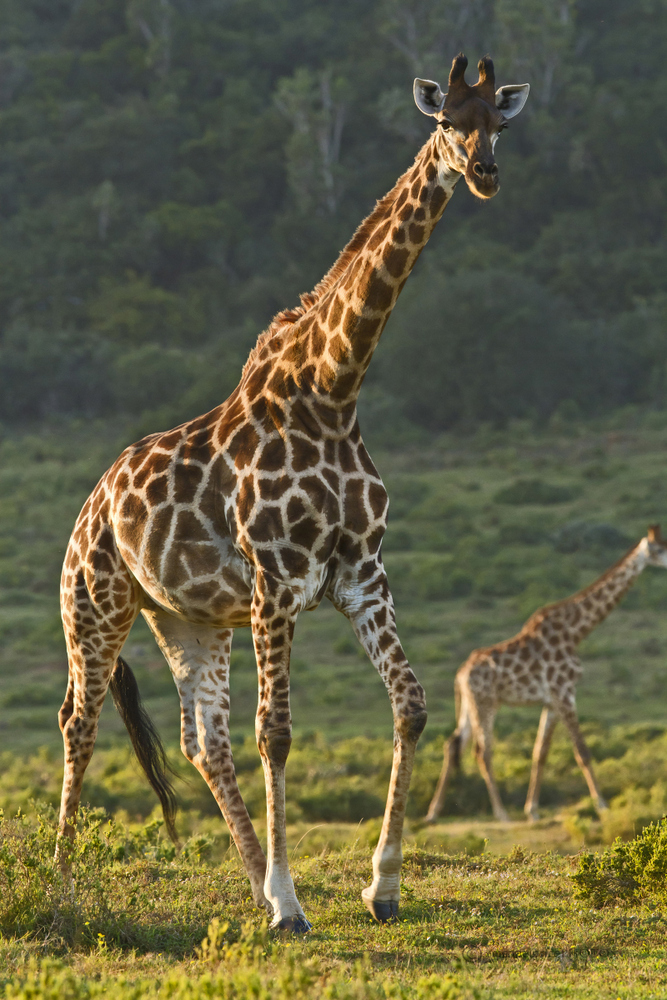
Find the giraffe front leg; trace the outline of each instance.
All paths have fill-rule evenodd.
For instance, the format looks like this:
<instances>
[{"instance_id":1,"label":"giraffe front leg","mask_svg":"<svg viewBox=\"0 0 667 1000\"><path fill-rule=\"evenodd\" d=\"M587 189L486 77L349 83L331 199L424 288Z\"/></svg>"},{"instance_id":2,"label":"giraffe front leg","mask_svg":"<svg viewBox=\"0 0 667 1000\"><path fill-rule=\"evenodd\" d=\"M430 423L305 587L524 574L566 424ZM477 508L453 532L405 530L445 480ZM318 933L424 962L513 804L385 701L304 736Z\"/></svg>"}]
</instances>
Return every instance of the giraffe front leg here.
<instances>
[{"instance_id":1,"label":"giraffe front leg","mask_svg":"<svg viewBox=\"0 0 667 1000\"><path fill-rule=\"evenodd\" d=\"M602 795L595 777L591 762L592 756L580 729L573 695L571 698L562 700L557 706L558 713L566 726L573 742L575 757L584 775L591 797L595 803L598 812L603 812L609 808Z\"/></svg>"},{"instance_id":2,"label":"giraffe front leg","mask_svg":"<svg viewBox=\"0 0 667 1000\"><path fill-rule=\"evenodd\" d=\"M378 563L376 574L372 580L347 595L336 595L336 604L348 617L361 643L386 685L392 705L394 728L394 751L389 789L381 833L373 858L373 880L362 892L362 899L373 916L380 922L397 919L399 906L402 857L401 842L408 793L417 742L425 726L427 717L424 692L409 665L397 635L393 604L382 565Z\"/></svg>"},{"instance_id":3,"label":"giraffe front leg","mask_svg":"<svg viewBox=\"0 0 667 1000\"><path fill-rule=\"evenodd\" d=\"M256 736L264 773L267 803L267 863L264 892L273 912L272 928L297 934L307 932L311 927L297 899L289 869L287 850L285 804L285 767L291 744L291 720L289 690L289 672L291 645L296 617L296 602L288 589L271 578L258 574L251 610L251 622L257 662L259 691L256 725Z\"/></svg>"},{"instance_id":4,"label":"giraffe front leg","mask_svg":"<svg viewBox=\"0 0 667 1000\"><path fill-rule=\"evenodd\" d=\"M557 719L557 714L548 706L544 706L541 716L537 736L533 751L532 766L528 793L524 809L526 815L529 821L534 822L539 818L538 803L543 771Z\"/></svg>"}]
</instances>

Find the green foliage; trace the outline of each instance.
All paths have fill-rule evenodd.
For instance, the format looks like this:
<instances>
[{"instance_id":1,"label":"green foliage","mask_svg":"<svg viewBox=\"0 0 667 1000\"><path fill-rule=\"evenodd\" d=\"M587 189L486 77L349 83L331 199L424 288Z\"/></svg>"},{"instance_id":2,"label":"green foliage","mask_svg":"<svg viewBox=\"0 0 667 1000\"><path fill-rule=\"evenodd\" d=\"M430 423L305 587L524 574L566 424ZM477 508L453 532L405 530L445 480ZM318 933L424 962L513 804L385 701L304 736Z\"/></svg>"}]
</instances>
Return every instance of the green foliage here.
<instances>
[{"instance_id":1,"label":"green foliage","mask_svg":"<svg viewBox=\"0 0 667 1000\"><path fill-rule=\"evenodd\" d=\"M554 546L558 551L568 553L589 549L613 550L632 544L630 539L613 525L607 524L592 524L582 521L575 521L565 525L554 533L553 540Z\"/></svg>"},{"instance_id":2,"label":"green foliage","mask_svg":"<svg viewBox=\"0 0 667 1000\"><path fill-rule=\"evenodd\" d=\"M577 896L591 902L596 908L622 901L626 903L642 900L664 905L667 894L667 819L663 818L660 822L648 826L636 837L628 843L618 839L611 848L597 854L585 853L580 856L578 867L572 878L578 889Z\"/></svg>"},{"instance_id":3,"label":"green foliage","mask_svg":"<svg viewBox=\"0 0 667 1000\"><path fill-rule=\"evenodd\" d=\"M366 912L359 894L370 873L370 851L354 847L359 832L351 826L337 848L323 840L316 854L298 856L291 838L291 866L299 896L315 928L301 940L269 933L262 913L253 910L247 879L236 855L211 864L185 851L175 856L156 853L154 831L129 828L93 813L81 817L72 883L64 883L52 862L54 817L30 814L0 821L0 878L0 995L7 1000L87 1000L103 996L116 1000L201 1000L218 996L230 1000L462 1000L486 1000L492 996L533 997L537 979L543 992L579 996L584 975L590 1000L613 994L629 998L644 995L647 976L654 977L656 996L664 988L654 962L664 937L664 916L655 906L658 897L636 900L629 918L610 906L597 911L577 904L569 872L573 859L516 848L507 855L443 853L441 848L404 846L401 920L392 925L378 926ZM27 917L17 912L14 894L42 917L26 933ZM664 848L636 854L635 870L663 856ZM652 884L657 890L660 872L654 865ZM333 830L315 832L331 837Z\"/></svg>"},{"instance_id":4,"label":"green foliage","mask_svg":"<svg viewBox=\"0 0 667 1000\"><path fill-rule=\"evenodd\" d=\"M488 994L476 989L468 990L463 987L459 978L449 974L422 978L410 989L378 980L367 963L358 962L351 975L323 975L317 961L301 962L295 953L289 953L277 963L269 963L262 954L242 955L240 962L233 945L224 952L226 967L220 967L213 973L167 977L164 981L132 981L105 978L100 981L78 978L74 972L53 961L32 964L22 981L8 984L3 1000L93 1000L98 997L120 1000L141 1000L146 997L156 1000L208 1000L212 997L234 1000L365 1000L476 1000ZM215 921L209 930L209 937L216 932ZM251 940L254 932L248 931L247 935ZM244 938L239 944L246 946Z\"/></svg>"},{"instance_id":5,"label":"green foliage","mask_svg":"<svg viewBox=\"0 0 667 1000\"><path fill-rule=\"evenodd\" d=\"M430 5L400 0L327 0L195 5L149 0L26 6L24 0L8 0L3 7L0 110L0 419L12 424L61 416L144 415L153 430L208 408L230 392L248 347L276 310L292 304L319 280L372 204L409 165L429 129L410 98L413 75L444 80L454 52L493 53L499 82L531 82L531 101L498 150L503 192L482 213L461 189L396 310L361 403L371 428L388 442L419 440L419 432L520 418L569 424L573 413L596 413L633 402L660 409L667 403L666 300L661 288L666 259L660 146L667 15L660 5L613 0L601 19L597 7L578 2L537 4L532 0L486 0L462 14L456 0ZM146 397L124 383L135 365L146 366ZM183 366L158 364L153 350L183 350ZM214 401L206 373L214 368L221 378ZM650 52L639 69L627 52ZM613 158L609 154L609 114L613 119Z\"/></svg>"},{"instance_id":6,"label":"green foliage","mask_svg":"<svg viewBox=\"0 0 667 1000\"><path fill-rule=\"evenodd\" d=\"M557 485L548 483L538 478L522 478L503 488L494 495L494 501L501 504L516 505L526 505L530 504L545 505L564 503L571 500L576 496L578 491L571 487Z\"/></svg>"},{"instance_id":7,"label":"green foliage","mask_svg":"<svg viewBox=\"0 0 667 1000\"><path fill-rule=\"evenodd\" d=\"M574 841L609 842L620 836L627 840L667 811L667 736L662 725L624 725L608 728L586 724L583 729L594 756L596 773L611 807L600 820L586 799L581 803L585 785L566 732L558 727L543 781L542 802L546 808L565 807L572 812L568 821ZM313 733L295 737L287 765L286 798L288 821L293 824L361 823L364 842L371 842L380 830L374 826L383 814L392 762L392 739L360 736L335 741ZM86 774L83 799L93 808L113 814L129 823L142 823L142 844L126 838L126 851L144 856L167 856L172 846L159 838L159 808L128 746L96 750ZM60 755L43 748L36 753L19 759L9 751L0 756L0 806L7 816L30 811L34 802L53 809L59 803L62 774ZM179 778L176 785L183 837L195 836L186 849L192 856L223 857L231 842L209 788L199 779L174 745L169 754ZM525 717L509 725L501 713L494 751L494 768L503 798L511 808L521 809L526 797L538 712L529 726ZM443 761L443 734L420 742L413 773L407 811L410 821L420 820L426 813ZM445 804L445 816L470 816L489 813L488 794L471 751L465 755L461 772L454 774ZM265 815L264 777L254 738L249 735L243 744L234 747L234 759L240 787L253 819L262 822ZM456 841L456 850L475 847Z\"/></svg>"}]
</instances>

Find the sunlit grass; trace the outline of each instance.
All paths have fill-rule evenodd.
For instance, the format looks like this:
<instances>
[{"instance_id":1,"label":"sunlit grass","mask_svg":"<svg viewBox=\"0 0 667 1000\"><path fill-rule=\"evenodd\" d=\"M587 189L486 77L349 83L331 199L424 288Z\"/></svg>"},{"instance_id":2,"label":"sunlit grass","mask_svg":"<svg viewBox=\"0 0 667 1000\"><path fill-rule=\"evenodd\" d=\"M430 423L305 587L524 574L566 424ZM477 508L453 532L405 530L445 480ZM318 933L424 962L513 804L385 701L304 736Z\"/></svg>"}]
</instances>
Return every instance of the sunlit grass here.
<instances>
[{"instance_id":1,"label":"sunlit grass","mask_svg":"<svg viewBox=\"0 0 667 1000\"><path fill-rule=\"evenodd\" d=\"M131 829L94 812L82 820L72 887L63 882L51 863L54 840L53 816L38 821L32 813L18 820L5 819L1 826L0 964L6 980L14 984L32 974L35 981L25 994L12 985L7 996L55 997L69 969L72 975L70 992L61 993L76 1000L98 981L105 983L111 997L146 995L197 997L400 997L417 998L572 996L577 997L660 997L667 983L667 960L664 943L667 920L661 912L640 903L597 910L576 898L572 877L577 858L516 848L507 855L447 853L406 845L400 922L387 926L375 925L361 902L360 891L370 875L370 851L351 830L348 844L312 845L313 852L291 857L297 893L314 927L304 940L275 938L262 931L262 915L253 908L247 880L237 856L231 851L217 864L207 860L201 838L190 839L178 855L162 838L157 824ZM241 971L258 982L261 992L247 994L229 984ZM211 994L204 990L204 974L226 978L228 985ZM52 958L62 965L42 973L43 987L30 961L41 963ZM212 920L218 920L217 941L200 946ZM307 982L294 986L291 969L305 970ZM234 951L225 955L226 946L240 940ZM185 992L169 992L169 981Z\"/></svg>"}]
</instances>

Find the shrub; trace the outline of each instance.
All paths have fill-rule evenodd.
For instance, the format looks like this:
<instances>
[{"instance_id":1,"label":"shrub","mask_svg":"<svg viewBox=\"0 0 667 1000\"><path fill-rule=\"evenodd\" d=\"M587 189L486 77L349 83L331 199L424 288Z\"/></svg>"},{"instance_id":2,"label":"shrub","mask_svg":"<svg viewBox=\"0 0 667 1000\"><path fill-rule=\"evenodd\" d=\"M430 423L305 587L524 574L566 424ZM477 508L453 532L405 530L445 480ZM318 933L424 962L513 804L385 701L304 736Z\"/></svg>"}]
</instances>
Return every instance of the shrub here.
<instances>
[{"instance_id":1,"label":"shrub","mask_svg":"<svg viewBox=\"0 0 667 1000\"><path fill-rule=\"evenodd\" d=\"M343 776L333 783L325 781L319 782L309 787L306 793L298 797L298 804L307 820L328 822L332 821L355 822L384 815L385 799L367 790L363 783L357 778Z\"/></svg>"},{"instance_id":2,"label":"shrub","mask_svg":"<svg viewBox=\"0 0 667 1000\"><path fill-rule=\"evenodd\" d=\"M592 524L581 521L575 521L561 527L552 536L554 546L559 552L568 553L590 549L612 549L630 546L630 540L626 535L613 526L606 523Z\"/></svg>"},{"instance_id":3,"label":"shrub","mask_svg":"<svg viewBox=\"0 0 667 1000\"><path fill-rule=\"evenodd\" d=\"M651 824L632 840L628 842L617 839L610 848L599 854L587 853L580 856L578 869L572 877L577 889L577 896L591 902L596 908L618 902L636 902L640 901L664 903L667 898L667 817L657 823Z\"/></svg>"},{"instance_id":4,"label":"shrub","mask_svg":"<svg viewBox=\"0 0 667 1000\"><path fill-rule=\"evenodd\" d=\"M386 477L385 483L390 499L390 520L394 520L404 518L419 504L423 501L430 491L430 487L425 481L414 476L400 475Z\"/></svg>"},{"instance_id":5,"label":"shrub","mask_svg":"<svg viewBox=\"0 0 667 1000\"><path fill-rule=\"evenodd\" d=\"M541 525L528 522L522 522L520 523L510 523L502 525L499 530L499 541L503 546L514 545L539 545L545 542L548 536L546 530Z\"/></svg>"},{"instance_id":6,"label":"shrub","mask_svg":"<svg viewBox=\"0 0 667 1000\"><path fill-rule=\"evenodd\" d=\"M449 556L435 556L425 556L414 562L411 574L411 588L414 595L428 600L444 599L469 595L472 589L473 582L469 574L457 567Z\"/></svg>"},{"instance_id":7,"label":"shrub","mask_svg":"<svg viewBox=\"0 0 667 1000\"><path fill-rule=\"evenodd\" d=\"M493 498L496 503L512 505L524 505L533 504L546 505L566 502L575 498L581 492L577 488L550 484L538 478L517 480L496 492Z\"/></svg>"}]
</instances>

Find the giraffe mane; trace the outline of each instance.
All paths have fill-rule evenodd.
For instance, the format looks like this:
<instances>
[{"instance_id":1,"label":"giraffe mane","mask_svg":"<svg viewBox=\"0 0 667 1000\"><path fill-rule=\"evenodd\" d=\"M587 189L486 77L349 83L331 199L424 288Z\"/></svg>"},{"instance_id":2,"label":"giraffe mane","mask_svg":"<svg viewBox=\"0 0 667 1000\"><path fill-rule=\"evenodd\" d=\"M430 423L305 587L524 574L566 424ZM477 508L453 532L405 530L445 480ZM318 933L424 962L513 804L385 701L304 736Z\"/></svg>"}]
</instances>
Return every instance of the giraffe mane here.
<instances>
[{"instance_id":1,"label":"giraffe mane","mask_svg":"<svg viewBox=\"0 0 667 1000\"><path fill-rule=\"evenodd\" d=\"M583 588L577 591L573 594L558 601L547 604L536 610L529 618L523 627L524 629L539 615L546 614L569 603L574 600L585 597L607 579L614 574L616 570L620 567L637 548L640 543L638 542L633 545L618 559L598 577Z\"/></svg>"},{"instance_id":2,"label":"giraffe mane","mask_svg":"<svg viewBox=\"0 0 667 1000\"><path fill-rule=\"evenodd\" d=\"M375 206L367 217L362 221L329 270L310 292L300 294L300 305L282 310L275 315L266 329L260 334L243 367L242 378L257 358L260 352L274 336L292 326L318 304L324 296L341 278L366 244L379 222L386 218L389 208L395 199L405 180L404 173L389 192L377 201ZM432 140L428 138L426 145Z\"/></svg>"},{"instance_id":3,"label":"giraffe mane","mask_svg":"<svg viewBox=\"0 0 667 1000\"><path fill-rule=\"evenodd\" d=\"M560 600L543 605L534 611L524 623L520 630L514 635L489 646L479 647L471 652L469 659L473 657L477 658L499 650L504 650L526 634L538 621L542 620L554 611L568 604L575 599L584 597L607 578L615 572L618 568L636 549L639 543L636 543L622 556L597 578L585 587L571 595Z\"/></svg>"}]
</instances>

